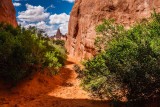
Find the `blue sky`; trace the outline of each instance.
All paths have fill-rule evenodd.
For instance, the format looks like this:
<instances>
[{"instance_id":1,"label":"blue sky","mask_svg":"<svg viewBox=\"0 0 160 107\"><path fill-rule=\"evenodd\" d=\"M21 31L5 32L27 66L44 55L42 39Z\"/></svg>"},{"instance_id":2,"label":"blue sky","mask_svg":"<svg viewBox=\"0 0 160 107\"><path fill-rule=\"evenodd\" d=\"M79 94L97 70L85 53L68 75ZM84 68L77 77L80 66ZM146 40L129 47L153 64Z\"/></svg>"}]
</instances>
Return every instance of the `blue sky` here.
<instances>
[{"instance_id":1,"label":"blue sky","mask_svg":"<svg viewBox=\"0 0 160 107\"><path fill-rule=\"evenodd\" d=\"M12 0L16 10L16 15L18 23L27 28L27 27L31 26L35 26L40 29L43 29L49 36L53 36L56 32L57 29L60 28L63 34L67 33L68 29L68 23L70 15L70 12L74 4L74 0Z\"/></svg>"}]
</instances>

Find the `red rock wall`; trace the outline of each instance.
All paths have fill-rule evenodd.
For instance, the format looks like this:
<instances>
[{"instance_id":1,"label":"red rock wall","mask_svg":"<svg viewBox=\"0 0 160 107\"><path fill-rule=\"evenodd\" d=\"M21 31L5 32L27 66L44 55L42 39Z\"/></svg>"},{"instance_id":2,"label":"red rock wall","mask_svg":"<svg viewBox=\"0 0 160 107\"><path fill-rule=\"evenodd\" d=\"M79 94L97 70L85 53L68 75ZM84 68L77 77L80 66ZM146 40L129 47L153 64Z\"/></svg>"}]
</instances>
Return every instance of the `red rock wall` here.
<instances>
[{"instance_id":1,"label":"red rock wall","mask_svg":"<svg viewBox=\"0 0 160 107\"><path fill-rule=\"evenodd\" d=\"M0 22L8 23L14 26L15 28L17 26L16 15L14 7L12 3L12 0L0 0Z\"/></svg>"},{"instance_id":2,"label":"red rock wall","mask_svg":"<svg viewBox=\"0 0 160 107\"><path fill-rule=\"evenodd\" d=\"M87 59L91 57L95 54L94 49L94 40L96 36L95 27L98 24L105 18L108 19L108 18L112 18L116 19L116 22L124 25L128 27L137 21L144 18L148 18L153 10L154 9L158 12L160 12L160 0L76 0L76 1L72 10L69 25L69 30L66 45L67 50L70 56L73 57L77 58L80 60Z\"/></svg>"}]
</instances>

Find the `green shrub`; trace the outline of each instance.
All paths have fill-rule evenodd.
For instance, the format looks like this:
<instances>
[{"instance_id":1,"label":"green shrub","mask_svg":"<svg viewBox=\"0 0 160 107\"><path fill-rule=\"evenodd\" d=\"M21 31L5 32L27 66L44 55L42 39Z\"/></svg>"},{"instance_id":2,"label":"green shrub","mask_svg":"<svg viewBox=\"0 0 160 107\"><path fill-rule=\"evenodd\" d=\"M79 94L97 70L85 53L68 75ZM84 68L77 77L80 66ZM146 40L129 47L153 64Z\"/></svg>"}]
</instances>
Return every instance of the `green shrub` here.
<instances>
[{"instance_id":1,"label":"green shrub","mask_svg":"<svg viewBox=\"0 0 160 107\"><path fill-rule=\"evenodd\" d=\"M31 73L31 72L39 70L44 68L54 68L54 72L53 69L50 71L54 73L56 69L57 71L62 65L63 67L64 63L66 56L65 52L62 52L62 49L60 49L51 42L48 38L48 37L43 36L43 32L38 30L35 28L31 28L27 29L21 28L20 27L14 28L10 25L2 24L0 24L0 76L6 81L8 81L17 82L25 77Z\"/></svg>"},{"instance_id":2,"label":"green shrub","mask_svg":"<svg viewBox=\"0 0 160 107\"><path fill-rule=\"evenodd\" d=\"M82 78L84 77L84 72L83 72L81 67L77 64L76 63L73 67L74 70L77 74L77 78L81 79Z\"/></svg>"},{"instance_id":3,"label":"green shrub","mask_svg":"<svg viewBox=\"0 0 160 107\"><path fill-rule=\"evenodd\" d=\"M113 19L107 20L105 19L102 24L96 27L96 31L99 36L95 39L95 43L94 43L98 52L104 51L104 49L106 49L108 45L108 42L112 40L113 38L117 38L120 33L123 33L124 29L125 28L121 25L114 24L114 20Z\"/></svg>"},{"instance_id":4,"label":"green shrub","mask_svg":"<svg viewBox=\"0 0 160 107\"><path fill-rule=\"evenodd\" d=\"M102 98L109 98L113 100L117 100L122 101L125 97L129 101L147 100L152 98L159 97L160 93L160 65L159 67L160 61L160 14L154 13L152 15L152 19L146 22L137 24L128 30L123 29L116 32L116 37L112 36L112 38L106 45L103 51L94 58L88 61L83 65L85 65L83 83L84 88L93 93L93 94ZM103 32L103 30L106 30L105 27L100 28L100 32Z\"/></svg>"},{"instance_id":5,"label":"green shrub","mask_svg":"<svg viewBox=\"0 0 160 107\"><path fill-rule=\"evenodd\" d=\"M53 43L57 45L59 45L63 47L65 46L65 41L63 40L54 40L53 38Z\"/></svg>"}]
</instances>

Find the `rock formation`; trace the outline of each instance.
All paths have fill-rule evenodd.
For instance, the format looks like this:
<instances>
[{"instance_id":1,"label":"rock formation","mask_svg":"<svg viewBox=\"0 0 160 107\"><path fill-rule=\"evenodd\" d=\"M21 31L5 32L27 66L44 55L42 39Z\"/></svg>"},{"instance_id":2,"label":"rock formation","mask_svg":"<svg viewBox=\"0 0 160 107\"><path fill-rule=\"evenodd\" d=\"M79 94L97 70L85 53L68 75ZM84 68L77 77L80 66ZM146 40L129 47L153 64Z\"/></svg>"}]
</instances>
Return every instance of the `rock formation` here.
<instances>
[{"instance_id":1,"label":"rock formation","mask_svg":"<svg viewBox=\"0 0 160 107\"><path fill-rule=\"evenodd\" d=\"M158 12L160 12L160 0L76 0L74 6L72 10L70 19L69 24L69 29L66 46L68 52L70 56L75 57L80 59L78 60L87 59L91 57L95 54L94 50L94 40L96 36L95 27L98 24L105 18L106 19L113 18L115 19L117 23L121 23L122 24L126 27L128 27L137 21L138 21L144 18L148 18L153 10L154 9Z\"/></svg>"},{"instance_id":2,"label":"rock formation","mask_svg":"<svg viewBox=\"0 0 160 107\"><path fill-rule=\"evenodd\" d=\"M14 26L15 28L17 25L16 16L15 13L16 15L14 7L12 3L12 0L0 0L0 22L2 22L10 24Z\"/></svg>"},{"instance_id":3,"label":"rock formation","mask_svg":"<svg viewBox=\"0 0 160 107\"><path fill-rule=\"evenodd\" d=\"M61 29L58 29L56 35L54 36L56 37L54 38L61 39L62 35L63 36L60 30Z\"/></svg>"},{"instance_id":4,"label":"rock formation","mask_svg":"<svg viewBox=\"0 0 160 107\"><path fill-rule=\"evenodd\" d=\"M66 41L67 37L66 39L66 35L63 35L60 30L61 29L58 29L56 34L55 35L50 37L51 39L58 40L62 40Z\"/></svg>"}]
</instances>

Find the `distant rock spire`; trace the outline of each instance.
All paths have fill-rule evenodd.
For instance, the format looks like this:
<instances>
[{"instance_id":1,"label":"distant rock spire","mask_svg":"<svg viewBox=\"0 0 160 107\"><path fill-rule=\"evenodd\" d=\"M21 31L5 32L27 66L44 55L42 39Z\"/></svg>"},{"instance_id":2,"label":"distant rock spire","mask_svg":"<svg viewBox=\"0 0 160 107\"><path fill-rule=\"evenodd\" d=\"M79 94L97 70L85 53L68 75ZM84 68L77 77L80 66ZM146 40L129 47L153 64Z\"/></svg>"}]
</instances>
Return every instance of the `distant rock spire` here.
<instances>
[{"instance_id":1,"label":"distant rock spire","mask_svg":"<svg viewBox=\"0 0 160 107\"><path fill-rule=\"evenodd\" d=\"M55 35L50 37L51 39L58 40L62 40L66 41L67 40L67 36L62 34L59 28L58 27L56 34Z\"/></svg>"},{"instance_id":2,"label":"distant rock spire","mask_svg":"<svg viewBox=\"0 0 160 107\"><path fill-rule=\"evenodd\" d=\"M57 32L55 36L56 37L54 38L61 39L62 35L63 36L59 28L58 28Z\"/></svg>"}]
</instances>

